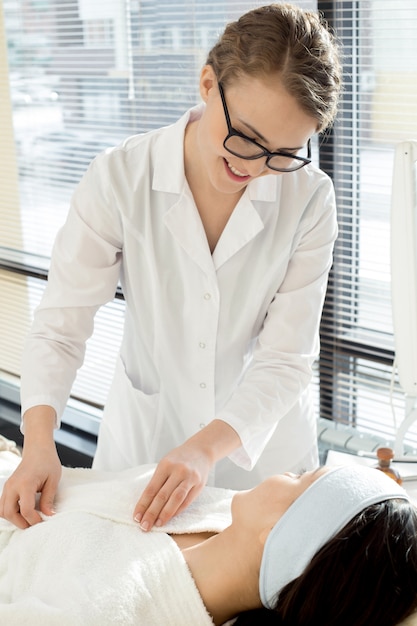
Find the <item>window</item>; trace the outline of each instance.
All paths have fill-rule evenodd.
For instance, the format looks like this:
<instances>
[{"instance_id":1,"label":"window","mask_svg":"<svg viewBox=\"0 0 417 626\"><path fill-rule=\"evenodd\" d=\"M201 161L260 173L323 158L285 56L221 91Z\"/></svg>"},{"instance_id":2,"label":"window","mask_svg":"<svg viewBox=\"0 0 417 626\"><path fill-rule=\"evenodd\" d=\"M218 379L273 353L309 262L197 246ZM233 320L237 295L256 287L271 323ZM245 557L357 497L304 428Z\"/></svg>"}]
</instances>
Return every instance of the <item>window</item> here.
<instances>
[{"instance_id":1,"label":"window","mask_svg":"<svg viewBox=\"0 0 417 626\"><path fill-rule=\"evenodd\" d=\"M198 101L198 77L208 51L226 22L264 1L234 0L226 3L222 0L180 0L176 2L169 0L47 0L39 2L2 0L3 18L0 23L4 53L0 54L0 83L2 107L0 112L1 150L0 241L0 289L2 300L0 320L0 397L11 398L10 388L18 387L22 345L35 309L43 293L51 249L57 231L65 219L73 189L92 158L106 147L117 144L128 135L144 132L173 122ZM100 311L96 319L95 332L88 344L85 362L74 384L70 406L80 401L91 414L91 419L83 419L82 427L95 435L111 377L123 327L124 303L120 293ZM317 4L310 0L299 5L313 8ZM63 419L73 424L73 413L67 413Z\"/></svg>"},{"instance_id":2,"label":"window","mask_svg":"<svg viewBox=\"0 0 417 626\"><path fill-rule=\"evenodd\" d=\"M417 137L416 83L417 71L417 43L414 35L417 22L417 5L411 0L404 0L394 3L383 0L362 0L353 2L319 3L338 34L344 49L345 90L336 126L329 142L323 148L321 156L323 167L330 170L336 189L340 231L322 325L322 353L320 363L321 415L353 426L361 431L376 434L392 442L396 427L404 415L404 398L393 368L394 348L391 309L390 260L390 201L394 148L399 141ZM416 428L411 428L406 445L412 449L416 443Z\"/></svg>"}]
</instances>

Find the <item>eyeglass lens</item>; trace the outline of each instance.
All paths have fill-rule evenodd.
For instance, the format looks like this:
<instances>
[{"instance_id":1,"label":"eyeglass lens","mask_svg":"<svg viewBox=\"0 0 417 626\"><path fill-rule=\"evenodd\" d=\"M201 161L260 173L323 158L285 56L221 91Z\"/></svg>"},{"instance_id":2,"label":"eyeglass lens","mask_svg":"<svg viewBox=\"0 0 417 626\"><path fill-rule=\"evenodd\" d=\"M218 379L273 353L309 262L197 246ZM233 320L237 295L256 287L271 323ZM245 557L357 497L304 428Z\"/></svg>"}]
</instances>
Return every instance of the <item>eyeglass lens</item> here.
<instances>
[{"instance_id":1,"label":"eyeglass lens","mask_svg":"<svg viewBox=\"0 0 417 626\"><path fill-rule=\"evenodd\" d=\"M247 139L239 135L229 135L225 141L224 145L226 149L236 156L248 159L252 159L263 156L265 154L261 147L252 142L249 138ZM281 170L290 170L298 169L304 166L305 162L295 159L290 156L280 155L276 155L270 156L268 160L268 166L274 169ZM298 151L296 156L308 159L308 150L306 146L300 151Z\"/></svg>"}]
</instances>

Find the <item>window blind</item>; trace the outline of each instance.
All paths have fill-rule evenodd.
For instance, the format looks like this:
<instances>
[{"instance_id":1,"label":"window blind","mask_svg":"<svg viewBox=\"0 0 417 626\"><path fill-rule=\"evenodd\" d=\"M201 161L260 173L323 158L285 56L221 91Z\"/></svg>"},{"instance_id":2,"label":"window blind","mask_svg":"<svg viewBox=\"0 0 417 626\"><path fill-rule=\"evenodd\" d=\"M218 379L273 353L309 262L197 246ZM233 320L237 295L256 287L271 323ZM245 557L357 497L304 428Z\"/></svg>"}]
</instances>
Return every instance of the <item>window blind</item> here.
<instances>
[{"instance_id":1,"label":"window blind","mask_svg":"<svg viewBox=\"0 0 417 626\"><path fill-rule=\"evenodd\" d=\"M343 48L344 58L344 92L339 115L328 145L324 146L321 157L323 167L331 171L336 190L340 230L322 323L322 350L320 362L321 416L356 427L359 431L377 434L391 442L395 436L397 426L404 416L404 398L393 363L394 351L391 304L390 265L390 208L393 161L395 145L400 141L417 137L417 42L415 35L417 24L417 4L411 0L400 0L394 3L384 0L362 0L354 2L319 3L335 29ZM406 438L406 445L414 449L417 439L416 428L412 427Z\"/></svg>"},{"instance_id":2,"label":"window blind","mask_svg":"<svg viewBox=\"0 0 417 626\"><path fill-rule=\"evenodd\" d=\"M132 134L145 132L173 122L198 101L198 78L207 53L227 22L264 1L246 0L158 0L3 0L0 5L0 33L2 49L0 56L0 134L0 290L2 301L0 309L0 379L19 379L22 344L45 285L51 250L56 233L65 220L73 190L90 161L98 152ZM124 310L123 298L118 297L98 312L93 336L88 342L85 363L78 373L71 396L98 411L104 404L122 334ZM296 3L304 8L315 9L317 2L310 0ZM97 424L94 420L90 428L96 433Z\"/></svg>"}]
</instances>

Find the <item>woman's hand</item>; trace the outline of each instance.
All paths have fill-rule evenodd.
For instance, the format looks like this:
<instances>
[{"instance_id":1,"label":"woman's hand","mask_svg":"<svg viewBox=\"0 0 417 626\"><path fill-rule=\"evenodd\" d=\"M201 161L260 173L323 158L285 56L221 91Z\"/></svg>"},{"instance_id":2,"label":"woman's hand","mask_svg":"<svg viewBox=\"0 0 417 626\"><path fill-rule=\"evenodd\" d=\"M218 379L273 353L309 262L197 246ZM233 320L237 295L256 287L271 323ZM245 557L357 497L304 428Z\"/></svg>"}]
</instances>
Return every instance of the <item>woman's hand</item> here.
<instances>
[{"instance_id":1,"label":"woman's hand","mask_svg":"<svg viewBox=\"0 0 417 626\"><path fill-rule=\"evenodd\" d=\"M31 408L25 413L24 420L25 433L22 460L14 472L5 483L0 501L0 516L6 519L22 529L29 527L42 521L39 511L46 515L52 515L54 499L61 476L62 468L56 449L53 436L55 421L55 412L53 408L45 405L40 405ZM40 493L39 505L36 509L36 497Z\"/></svg>"},{"instance_id":2,"label":"woman's hand","mask_svg":"<svg viewBox=\"0 0 417 626\"><path fill-rule=\"evenodd\" d=\"M134 510L134 518L143 530L148 531L154 526L163 526L175 515L184 510L197 496L206 484L211 469L216 461L224 457L241 444L239 436L229 425L220 420L215 420L208 425L180 446L169 452L159 463L151 480L142 494Z\"/></svg>"},{"instance_id":3,"label":"woman's hand","mask_svg":"<svg viewBox=\"0 0 417 626\"><path fill-rule=\"evenodd\" d=\"M62 468L56 449L53 447L45 449L33 449L24 455L20 463L14 472L5 483L0 501L0 516L22 529L29 527L42 521L39 511L47 515L54 514L53 505L55 496L61 476ZM36 508L36 494L41 493L38 510Z\"/></svg>"},{"instance_id":4,"label":"woman's hand","mask_svg":"<svg viewBox=\"0 0 417 626\"><path fill-rule=\"evenodd\" d=\"M142 530L150 530L154 524L161 526L165 524L174 516L186 508L200 492L206 483L212 463L210 459L205 455L188 447L187 443L171 451L159 463L152 478L137 504L134 513L134 519L139 522Z\"/></svg>"}]
</instances>

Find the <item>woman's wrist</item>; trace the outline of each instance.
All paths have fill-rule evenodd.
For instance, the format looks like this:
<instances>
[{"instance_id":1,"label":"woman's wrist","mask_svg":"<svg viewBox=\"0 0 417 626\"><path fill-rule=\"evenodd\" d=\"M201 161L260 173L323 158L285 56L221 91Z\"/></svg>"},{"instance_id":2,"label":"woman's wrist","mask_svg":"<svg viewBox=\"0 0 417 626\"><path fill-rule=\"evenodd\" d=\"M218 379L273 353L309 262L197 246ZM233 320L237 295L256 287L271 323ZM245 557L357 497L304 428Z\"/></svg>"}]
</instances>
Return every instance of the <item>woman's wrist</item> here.
<instances>
[{"instance_id":1,"label":"woman's wrist","mask_svg":"<svg viewBox=\"0 0 417 626\"><path fill-rule=\"evenodd\" d=\"M228 424L222 420L218 419L214 419L186 442L196 448L209 459L213 464L229 455L233 451L241 446L241 441L239 436L235 430Z\"/></svg>"},{"instance_id":2,"label":"woman's wrist","mask_svg":"<svg viewBox=\"0 0 417 626\"><path fill-rule=\"evenodd\" d=\"M54 439L53 434L56 423L56 413L52 406L45 405L40 405L29 408L25 413L23 417L24 442L24 446L28 444L47 445L54 444Z\"/></svg>"}]
</instances>

